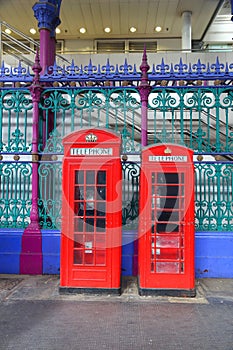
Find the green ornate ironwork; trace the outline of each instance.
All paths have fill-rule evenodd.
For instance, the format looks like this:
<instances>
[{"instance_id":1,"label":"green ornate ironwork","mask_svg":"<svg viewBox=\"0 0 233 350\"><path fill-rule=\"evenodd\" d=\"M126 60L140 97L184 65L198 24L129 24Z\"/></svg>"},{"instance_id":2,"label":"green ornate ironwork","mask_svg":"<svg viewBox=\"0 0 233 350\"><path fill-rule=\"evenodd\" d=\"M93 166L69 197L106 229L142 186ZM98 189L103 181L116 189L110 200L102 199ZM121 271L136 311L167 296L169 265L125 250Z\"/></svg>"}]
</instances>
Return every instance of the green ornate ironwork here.
<instances>
[{"instance_id":1,"label":"green ornate ironwork","mask_svg":"<svg viewBox=\"0 0 233 350\"><path fill-rule=\"evenodd\" d=\"M46 161L42 161L39 166L38 172L39 176L39 189L40 197L38 201L39 212L40 222L41 227L45 229L60 229L61 225L61 175L62 169L61 162Z\"/></svg>"},{"instance_id":2,"label":"green ornate ironwork","mask_svg":"<svg viewBox=\"0 0 233 350\"><path fill-rule=\"evenodd\" d=\"M232 193L233 183L233 163L212 162L212 163L199 162L195 164L196 184L195 195L196 193L195 204L195 225L197 231L233 231L233 197Z\"/></svg>"},{"instance_id":3,"label":"green ornate ironwork","mask_svg":"<svg viewBox=\"0 0 233 350\"><path fill-rule=\"evenodd\" d=\"M31 150L32 106L32 101L31 96L29 91L25 90L1 90L0 93L0 152L5 152L9 153L13 152L20 153L30 152Z\"/></svg>"},{"instance_id":4,"label":"green ornate ironwork","mask_svg":"<svg viewBox=\"0 0 233 350\"><path fill-rule=\"evenodd\" d=\"M1 196L0 201L0 227L5 228L24 228L28 226L29 220L31 204L31 163L13 162L2 162L0 165L0 192Z\"/></svg>"},{"instance_id":5,"label":"green ornate ironwork","mask_svg":"<svg viewBox=\"0 0 233 350\"><path fill-rule=\"evenodd\" d=\"M152 88L149 98L148 113L148 127L149 143L170 142L185 145L200 154L222 154L222 161L203 162L195 162L196 180L196 222L196 231L233 231L233 210L231 190L233 186L232 174L233 134L233 91L231 87L203 87L156 87ZM108 128L122 135L122 153L131 154L140 151L141 109L139 94L135 87L109 88L92 86L83 88L48 88L41 94L40 111L40 137L39 190L40 196L38 200L41 227L48 229L60 229L61 207L61 160L63 152L62 138L69 133L83 127ZM26 227L29 222L31 199L31 161L11 161L6 157L31 153L32 113L32 99L29 91L24 89L1 89L0 94L0 150L1 154L0 171L0 203L1 227ZM139 163L126 161L122 163L123 175L123 227L136 227L138 215Z\"/></svg>"},{"instance_id":6,"label":"green ornate ironwork","mask_svg":"<svg viewBox=\"0 0 233 350\"><path fill-rule=\"evenodd\" d=\"M123 153L139 150L139 145L138 141L140 137L140 100L139 95L136 89L89 89L85 90L81 89L50 89L45 91L42 95L40 106L42 112L40 124L40 151L44 151L48 149L45 142L49 142L57 145L52 152L61 152L62 148L61 141L62 137L75 130L85 127L107 128L122 134L123 144Z\"/></svg>"},{"instance_id":7,"label":"green ornate ironwork","mask_svg":"<svg viewBox=\"0 0 233 350\"><path fill-rule=\"evenodd\" d=\"M39 167L39 175L40 183L39 181L40 198L38 203L39 207L40 220L40 224L43 229L60 229L61 225L61 175L62 171L61 162L50 162L42 161ZM122 208L122 222L124 227L132 228L137 227L138 219L138 202L139 184L140 164L133 162L122 162L122 175L123 179L122 194L123 199Z\"/></svg>"},{"instance_id":8,"label":"green ornate ironwork","mask_svg":"<svg viewBox=\"0 0 233 350\"><path fill-rule=\"evenodd\" d=\"M199 153L216 153L233 152L233 119L231 111L233 107L233 93L231 88L200 87L196 88L154 88L149 98L149 134L151 143L172 142L187 146Z\"/></svg>"},{"instance_id":9,"label":"green ornate ironwork","mask_svg":"<svg viewBox=\"0 0 233 350\"><path fill-rule=\"evenodd\" d=\"M138 223L139 197L139 182L140 168L140 164L133 162L128 162L122 161L122 177L123 181L122 196L122 223L124 228L128 227L129 228L137 228Z\"/></svg>"}]
</instances>

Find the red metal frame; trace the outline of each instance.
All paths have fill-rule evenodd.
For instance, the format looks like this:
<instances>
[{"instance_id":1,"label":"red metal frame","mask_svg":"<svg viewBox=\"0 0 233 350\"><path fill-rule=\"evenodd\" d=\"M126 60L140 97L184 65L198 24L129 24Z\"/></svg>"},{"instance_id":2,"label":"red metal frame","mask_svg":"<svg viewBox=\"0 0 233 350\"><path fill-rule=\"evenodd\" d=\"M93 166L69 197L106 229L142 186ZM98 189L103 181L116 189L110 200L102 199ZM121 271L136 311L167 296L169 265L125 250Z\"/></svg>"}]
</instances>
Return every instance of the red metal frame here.
<instances>
[{"instance_id":1,"label":"red metal frame","mask_svg":"<svg viewBox=\"0 0 233 350\"><path fill-rule=\"evenodd\" d=\"M148 291L164 294L185 294L195 295L194 262L194 178L193 151L181 146L177 146L172 144L167 145L159 145L147 148L142 152L142 164L140 180L140 203L139 226L139 288L142 295Z\"/></svg>"},{"instance_id":2,"label":"red metal frame","mask_svg":"<svg viewBox=\"0 0 233 350\"><path fill-rule=\"evenodd\" d=\"M68 135L63 141L65 149L65 154L63 162L63 184L62 217L61 256L61 270L60 283L61 289L85 290L98 289L112 291L120 289L121 264L121 232L122 228L121 185L121 179L122 175L120 157L120 138L109 131L96 129L85 129Z\"/></svg>"}]
</instances>

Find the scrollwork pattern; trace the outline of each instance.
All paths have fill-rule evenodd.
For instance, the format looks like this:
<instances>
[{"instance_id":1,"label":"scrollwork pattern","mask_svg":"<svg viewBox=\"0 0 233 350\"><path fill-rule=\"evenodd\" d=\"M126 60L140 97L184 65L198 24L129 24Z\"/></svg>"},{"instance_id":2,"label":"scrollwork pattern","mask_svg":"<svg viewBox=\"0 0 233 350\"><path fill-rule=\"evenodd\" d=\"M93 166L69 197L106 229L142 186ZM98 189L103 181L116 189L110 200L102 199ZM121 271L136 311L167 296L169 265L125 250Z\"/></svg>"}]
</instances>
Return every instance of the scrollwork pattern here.
<instances>
[{"instance_id":1,"label":"scrollwork pattern","mask_svg":"<svg viewBox=\"0 0 233 350\"><path fill-rule=\"evenodd\" d=\"M195 225L197 231L232 231L233 227L233 208L232 204L233 200L231 189L233 185L233 164L215 163L195 163L196 183L196 187L195 192L196 196L195 201Z\"/></svg>"},{"instance_id":2,"label":"scrollwork pattern","mask_svg":"<svg viewBox=\"0 0 233 350\"><path fill-rule=\"evenodd\" d=\"M32 174L31 164L27 163L0 163L0 191L1 195L0 204L0 216L1 218L0 223L0 227L17 228L24 228L28 225L30 220L31 198L31 172Z\"/></svg>"}]
</instances>

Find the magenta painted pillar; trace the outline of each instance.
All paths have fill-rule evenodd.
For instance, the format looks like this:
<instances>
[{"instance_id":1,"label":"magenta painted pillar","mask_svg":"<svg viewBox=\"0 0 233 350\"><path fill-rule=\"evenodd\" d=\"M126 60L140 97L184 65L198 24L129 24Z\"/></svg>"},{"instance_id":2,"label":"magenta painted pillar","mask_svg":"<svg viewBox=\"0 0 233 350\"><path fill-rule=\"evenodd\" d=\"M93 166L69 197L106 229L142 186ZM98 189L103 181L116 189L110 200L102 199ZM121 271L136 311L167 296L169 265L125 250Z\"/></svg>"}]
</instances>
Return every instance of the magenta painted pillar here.
<instances>
[{"instance_id":1,"label":"magenta painted pillar","mask_svg":"<svg viewBox=\"0 0 233 350\"><path fill-rule=\"evenodd\" d=\"M40 62L42 69L42 73L44 73L45 69L51 65L52 64L53 66L54 60L51 64L50 39L50 31L47 29L43 29L40 29Z\"/></svg>"},{"instance_id":2,"label":"magenta painted pillar","mask_svg":"<svg viewBox=\"0 0 233 350\"><path fill-rule=\"evenodd\" d=\"M42 239L40 227L39 223L38 202L38 134L39 112L39 104L41 92L42 89L39 82L39 76L41 69L39 62L39 55L37 51L36 59L35 63L32 69L35 74L30 90L32 96L33 106L32 141L32 205L30 215L30 222L29 226L25 229L22 238L22 246L20 258L20 274L42 274L43 267L42 266Z\"/></svg>"},{"instance_id":3,"label":"magenta painted pillar","mask_svg":"<svg viewBox=\"0 0 233 350\"><path fill-rule=\"evenodd\" d=\"M60 23L59 15L61 3L62 0L39 0L33 7L34 15L38 21L38 26L40 33L40 64L42 68L42 74L46 69L46 68L54 64L55 58L56 45L55 36L55 29Z\"/></svg>"},{"instance_id":4,"label":"magenta painted pillar","mask_svg":"<svg viewBox=\"0 0 233 350\"><path fill-rule=\"evenodd\" d=\"M146 48L144 46L144 51L142 61L140 68L142 72L141 82L138 88L139 90L141 101L141 146L143 147L147 145L148 141L147 120L148 103L148 99L151 89L148 79L148 75L147 73L150 67L149 66L147 62Z\"/></svg>"}]
</instances>

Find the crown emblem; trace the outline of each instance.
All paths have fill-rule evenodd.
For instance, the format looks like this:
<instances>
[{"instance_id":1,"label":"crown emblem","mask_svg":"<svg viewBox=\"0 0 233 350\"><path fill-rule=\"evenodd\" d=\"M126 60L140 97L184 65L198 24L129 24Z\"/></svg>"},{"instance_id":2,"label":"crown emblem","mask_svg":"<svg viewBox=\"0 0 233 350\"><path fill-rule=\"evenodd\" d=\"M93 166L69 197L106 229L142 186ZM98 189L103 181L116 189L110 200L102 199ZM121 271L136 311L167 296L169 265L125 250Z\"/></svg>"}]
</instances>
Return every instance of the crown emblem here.
<instances>
[{"instance_id":1,"label":"crown emblem","mask_svg":"<svg viewBox=\"0 0 233 350\"><path fill-rule=\"evenodd\" d=\"M171 154L172 152L170 148L169 150L168 146L164 151L165 154Z\"/></svg>"},{"instance_id":2,"label":"crown emblem","mask_svg":"<svg viewBox=\"0 0 233 350\"><path fill-rule=\"evenodd\" d=\"M86 142L96 142L98 140L97 136L92 133L88 134L85 138Z\"/></svg>"}]
</instances>

